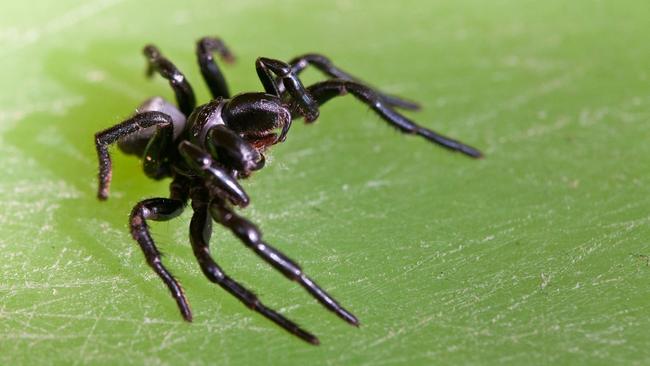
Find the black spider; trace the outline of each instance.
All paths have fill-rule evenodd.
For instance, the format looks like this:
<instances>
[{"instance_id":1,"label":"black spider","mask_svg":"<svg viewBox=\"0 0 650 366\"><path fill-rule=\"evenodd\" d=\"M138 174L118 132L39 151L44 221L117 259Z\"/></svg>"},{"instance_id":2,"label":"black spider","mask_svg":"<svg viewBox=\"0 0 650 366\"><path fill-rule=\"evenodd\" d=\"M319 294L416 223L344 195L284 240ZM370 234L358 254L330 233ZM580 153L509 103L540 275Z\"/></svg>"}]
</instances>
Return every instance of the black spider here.
<instances>
[{"instance_id":1,"label":"black spider","mask_svg":"<svg viewBox=\"0 0 650 366\"><path fill-rule=\"evenodd\" d=\"M242 242L289 279L296 281L324 306L352 325L359 325L357 318L345 309L305 274L299 265L265 242L259 229L252 223L235 212L234 206L245 207L250 199L237 181L264 167L264 151L272 145L284 141L294 118L301 117L308 123L317 120L320 106L332 98L350 93L375 111L382 119L403 132L421 136L434 143L476 158L482 156L478 150L424 128L396 112L394 108L419 109L417 104L379 92L338 68L322 55L308 54L298 57L288 63L266 58L256 59L256 70L266 92L241 93L231 98L223 76L213 58L215 51L226 63L234 62L234 57L220 39L206 37L198 41L196 50L201 71L214 99L196 108L193 90L182 73L152 45L144 47L150 77L155 71L170 82L178 104L178 108L159 97L150 98L140 106L134 116L119 124L96 134L95 139L100 164L98 198L103 201L108 198L111 175L111 162L107 147L116 142L122 151L142 158L145 174L154 179L172 178L169 198L146 199L135 205L130 216L130 232L140 246L149 264L170 290L185 320L191 321L192 313L180 284L162 264L160 254L150 234L146 220L165 221L179 216L189 199L194 212L190 224L190 238L193 251L205 276L228 291L246 305L307 342L318 344L317 338L280 314L262 304L253 293L228 276L209 254L212 219L231 230ZM331 78L305 88L297 75L310 64Z\"/></svg>"}]
</instances>

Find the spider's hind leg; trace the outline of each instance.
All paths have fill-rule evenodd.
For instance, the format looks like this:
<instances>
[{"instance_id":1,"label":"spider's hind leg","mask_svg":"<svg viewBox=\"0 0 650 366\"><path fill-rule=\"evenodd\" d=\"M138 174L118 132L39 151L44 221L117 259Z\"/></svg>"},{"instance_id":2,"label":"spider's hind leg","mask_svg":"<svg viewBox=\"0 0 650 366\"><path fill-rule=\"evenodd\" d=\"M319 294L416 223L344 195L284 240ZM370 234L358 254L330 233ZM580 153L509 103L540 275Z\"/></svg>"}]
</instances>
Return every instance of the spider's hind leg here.
<instances>
[{"instance_id":1,"label":"spider's hind leg","mask_svg":"<svg viewBox=\"0 0 650 366\"><path fill-rule=\"evenodd\" d=\"M353 81L366 85L369 85L356 77L342 70L333 64L330 59L323 55L314 53L309 53L297 57L291 60L289 64L293 73L297 75L310 65L314 67L331 78ZM387 104L392 107L410 110L420 110L420 105L416 102L410 101L399 97L384 93L374 88L372 88L377 95Z\"/></svg>"},{"instance_id":2,"label":"spider's hind leg","mask_svg":"<svg viewBox=\"0 0 650 366\"><path fill-rule=\"evenodd\" d=\"M196 49L196 53L201 72L204 79L214 99L221 97L226 99L230 98L228 86L224 76L214 59L213 53L217 53L225 63L233 63L236 59L221 39L213 37L203 37L197 42Z\"/></svg>"},{"instance_id":3,"label":"spider's hind leg","mask_svg":"<svg viewBox=\"0 0 650 366\"><path fill-rule=\"evenodd\" d=\"M311 85L306 90L310 93L320 106L335 97L343 96L349 93L353 95L359 100L371 108L383 119L394 127L405 133L418 135L436 144L453 151L457 151L474 158L480 158L484 155L478 150L461 142L442 135L436 132L419 125L392 109L385 100L372 89L358 82L340 79L333 79Z\"/></svg>"},{"instance_id":4,"label":"spider's hind leg","mask_svg":"<svg viewBox=\"0 0 650 366\"><path fill-rule=\"evenodd\" d=\"M195 95L191 86L184 75L173 63L163 56L159 49L153 45L148 45L142 50L147 60L147 76L151 77L157 71L161 76L167 80L174 91L179 108L187 118L192 112L196 105L196 100Z\"/></svg>"}]
</instances>

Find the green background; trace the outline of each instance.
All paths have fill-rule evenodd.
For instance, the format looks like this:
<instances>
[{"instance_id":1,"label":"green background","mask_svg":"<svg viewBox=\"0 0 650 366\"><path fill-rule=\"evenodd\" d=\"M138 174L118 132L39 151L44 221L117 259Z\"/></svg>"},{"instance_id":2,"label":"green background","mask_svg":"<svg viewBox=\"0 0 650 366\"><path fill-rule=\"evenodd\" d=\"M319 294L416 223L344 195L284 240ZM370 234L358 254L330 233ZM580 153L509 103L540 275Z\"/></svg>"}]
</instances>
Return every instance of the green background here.
<instances>
[{"instance_id":1,"label":"green background","mask_svg":"<svg viewBox=\"0 0 650 366\"><path fill-rule=\"evenodd\" d=\"M334 1L330 2L174 1L65 0L2 3L0 18L0 364L369 364L650 364L650 272L649 225L650 11L647 1ZM314 348L287 334L203 278L187 242L189 213L174 221L152 225L169 267L182 280L195 314L194 324L183 323L165 288L148 267L126 228L128 213L138 199L166 195L167 183L147 180L138 161L115 152L113 195L105 204L95 201L96 169L92 133L121 121L147 96L172 94L163 79L145 80L141 47L154 41L190 78L201 102L208 98L194 59L194 41L204 35L221 35L239 58L237 65L223 67L233 91L261 90L252 64L258 55L285 59L314 50L329 55L338 65L386 91L422 101L424 110L411 116L423 124L481 148L487 157L477 162L396 132L351 97L330 102L314 127L296 123L286 143L273 149L267 167L245 183L253 203L244 213L261 226L268 241L299 261L307 272L361 319L361 329L350 327L320 307L303 290L276 273L217 225L212 242L217 260L232 275L256 291L263 300L319 336L323 345ZM309 71L304 80L314 82L321 76Z\"/></svg>"}]
</instances>

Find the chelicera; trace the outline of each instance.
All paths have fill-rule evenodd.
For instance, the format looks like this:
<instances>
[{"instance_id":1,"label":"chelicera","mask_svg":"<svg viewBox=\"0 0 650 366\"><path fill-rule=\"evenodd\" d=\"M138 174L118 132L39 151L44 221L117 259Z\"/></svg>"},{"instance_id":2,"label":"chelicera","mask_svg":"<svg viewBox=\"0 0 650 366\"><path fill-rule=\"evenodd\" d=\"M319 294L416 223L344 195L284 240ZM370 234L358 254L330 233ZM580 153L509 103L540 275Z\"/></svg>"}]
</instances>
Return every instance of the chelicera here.
<instances>
[{"instance_id":1,"label":"chelicera","mask_svg":"<svg viewBox=\"0 0 650 366\"><path fill-rule=\"evenodd\" d=\"M309 124L319 117L319 107L331 99L349 93L376 112L381 119L404 133L418 135L445 148L476 158L482 156L478 150L418 125L401 114L396 109L418 110L418 104L382 93L333 65L328 58L317 54L306 54L287 62L259 57L254 64L265 92L242 93L231 97L225 80L212 55L218 54L225 63L234 61L233 55L219 38L204 37L198 41L196 51L201 72L214 99L197 107L193 90L183 73L153 45L144 47L149 76L156 73L167 79L175 94L177 107L158 96L145 101L133 116L121 123L96 134L95 140L99 161L98 199L108 199L112 167L107 147L116 142L122 151L142 158L145 175L154 179L172 178L169 198L150 198L137 203L130 214L130 232L141 248L148 263L167 286L185 320L192 321L192 312L180 284L165 267L148 227L147 220L166 221L179 216L189 200L193 211L190 226L190 238L192 249L205 276L233 295L247 306L303 340L313 344L320 343L316 337L279 313L267 307L250 291L226 274L209 253L212 220L228 229L260 257L288 278L297 282L325 307L352 325L359 325L358 320L303 272L300 266L265 241L259 228L234 210L248 206L249 198L239 181L264 166L267 148L284 141L294 119L302 117ZM327 75L329 79L305 87L299 78L300 72L311 65Z\"/></svg>"}]
</instances>

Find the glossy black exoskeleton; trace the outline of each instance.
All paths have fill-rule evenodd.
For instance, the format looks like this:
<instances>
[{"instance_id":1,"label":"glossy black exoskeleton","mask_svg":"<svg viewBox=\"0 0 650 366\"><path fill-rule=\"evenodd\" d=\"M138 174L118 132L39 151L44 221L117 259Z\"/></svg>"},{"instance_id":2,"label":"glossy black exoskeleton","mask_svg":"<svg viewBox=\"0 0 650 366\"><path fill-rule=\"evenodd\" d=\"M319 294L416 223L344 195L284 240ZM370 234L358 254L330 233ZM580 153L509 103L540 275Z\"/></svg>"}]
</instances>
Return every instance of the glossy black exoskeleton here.
<instances>
[{"instance_id":1,"label":"glossy black exoskeleton","mask_svg":"<svg viewBox=\"0 0 650 366\"><path fill-rule=\"evenodd\" d=\"M137 203L130 214L130 232L140 246L148 263L169 289L185 320L191 321L192 313L180 284L162 264L160 254L149 232L147 220L162 221L178 217L189 200L194 211L190 225L190 239L194 253L205 276L236 297L246 305L307 342L318 345L318 339L282 315L263 305L253 293L228 276L212 258L209 249L212 220L227 228L259 256L290 279L296 281L324 306L349 323L358 326L358 319L340 305L303 272L299 265L265 242L259 229L252 223L235 212L234 206L245 207L250 201L238 180L265 166L264 152L273 145L285 141L293 119L302 117L308 124L319 117L319 107L334 97L351 94L376 112L383 120L405 133L418 135L440 146L477 158L482 156L478 150L418 125L396 111L397 108L414 110L420 108L415 103L379 92L333 65L326 57L316 54L306 54L286 63L275 59L257 58L256 69L265 91L239 94L231 98L225 80L213 57L213 53L218 53L225 62L232 62L234 57L220 39L205 37L197 43L197 53L200 69L213 98L209 103L197 107L193 90L184 75L152 45L145 47L144 53L148 61L148 75L159 74L167 80L174 91L178 108L160 97L152 98L143 103L132 117L117 125L96 134L95 141L100 165L98 199L108 199L112 167L107 147L116 142L122 151L142 158L145 174L154 179L172 178L169 198L152 198ZM305 87L297 76L310 64L328 76L328 80Z\"/></svg>"}]
</instances>

